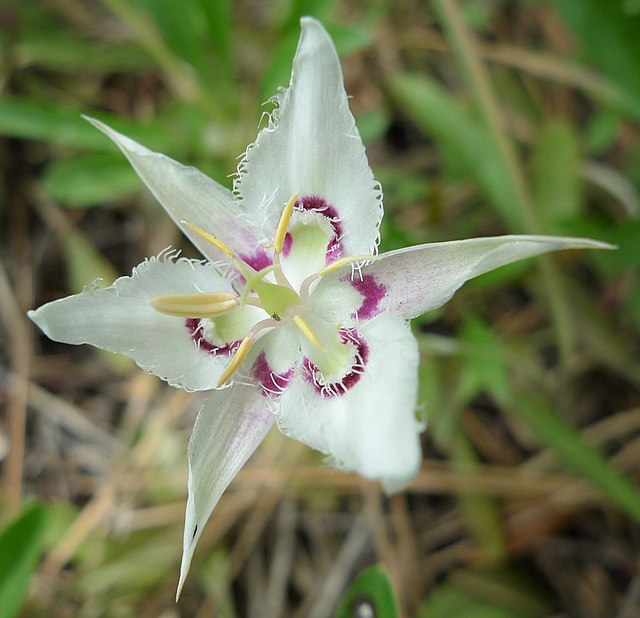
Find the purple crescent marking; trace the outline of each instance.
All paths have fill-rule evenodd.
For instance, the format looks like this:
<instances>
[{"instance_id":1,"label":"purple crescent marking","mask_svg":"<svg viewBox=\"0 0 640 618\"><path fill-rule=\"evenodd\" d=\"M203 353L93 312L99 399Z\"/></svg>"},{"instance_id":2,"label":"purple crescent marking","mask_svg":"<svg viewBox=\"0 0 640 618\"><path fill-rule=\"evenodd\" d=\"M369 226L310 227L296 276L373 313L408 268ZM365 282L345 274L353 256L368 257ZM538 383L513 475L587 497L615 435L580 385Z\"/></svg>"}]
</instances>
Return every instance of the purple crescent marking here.
<instances>
[{"instance_id":1,"label":"purple crescent marking","mask_svg":"<svg viewBox=\"0 0 640 618\"><path fill-rule=\"evenodd\" d=\"M387 295L387 288L384 284L378 283L373 274L364 274L361 277L356 274L352 276L343 277L342 280L351 284L364 298L361 306L353 317L357 314L358 318L363 320L367 320L377 315L381 312L380 306L381 300Z\"/></svg>"},{"instance_id":2,"label":"purple crescent marking","mask_svg":"<svg viewBox=\"0 0 640 618\"><path fill-rule=\"evenodd\" d=\"M229 342L222 346L218 346L212 343L205 338L203 320L198 318L187 318L185 321L185 326L189 332L193 341L200 350L214 356L221 353L234 354L241 343L241 339Z\"/></svg>"},{"instance_id":3,"label":"purple crescent marking","mask_svg":"<svg viewBox=\"0 0 640 618\"><path fill-rule=\"evenodd\" d=\"M283 373L278 374L273 371L268 362L263 350L258 356L253 366L252 371L253 376L258 382L262 388L262 395L267 396L280 395L288 385L293 377L294 373L294 369L292 368Z\"/></svg>"},{"instance_id":4,"label":"purple crescent marking","mask_svg":"<svg viewBox=\"0 0 640 618\"><path fill-rule=\"evenodd\" d=\"M299 198L295 203L295 207L298 211L303 210L317 212L325 217L331 226L333 232L333 236L328 243L325 263L328 265L339 259L343 256L343 249L341 243L343 233L340 216L336 208L320 196L313 195ZM292 240L291 235L287 233L283 245L283 254L286 258L291 250Z\"/></svg>"},{"instance_id":5,"label":"purple crescent marking","mask_svg":"<svg viewBox=\"0 0 640 618\"><path fill-rule=\"evenodd\" d=\"M356 346L355 360L349 371L339 381L328 383L321 382L322 374L316 365L311 362L308 358L304 358L303 363L303 379L312 384L317 393L327 398L344 395L350 389L357 384L362 377L367 363L369 352L369 348L367 344L359 335L356 329L340 329L340 335L343 343L350 343Z\"/></svg>"}]
</instances>

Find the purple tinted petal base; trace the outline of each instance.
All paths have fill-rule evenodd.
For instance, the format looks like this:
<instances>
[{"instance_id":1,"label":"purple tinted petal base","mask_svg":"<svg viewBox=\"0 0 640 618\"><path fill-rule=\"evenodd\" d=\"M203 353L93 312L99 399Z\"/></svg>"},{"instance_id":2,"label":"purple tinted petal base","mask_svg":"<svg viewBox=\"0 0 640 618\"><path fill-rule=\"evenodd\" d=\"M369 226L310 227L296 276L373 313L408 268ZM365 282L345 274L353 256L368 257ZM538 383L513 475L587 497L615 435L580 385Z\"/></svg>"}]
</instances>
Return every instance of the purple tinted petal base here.
<instances>
[{"instance_id":1,"label":"purple tinted petal base","mask_svg":"<svg viewBox=\"0 0 640 618\"><path fill-rule=\"evenodd\" d=\"M272 260L270 256L266 253L258 249L254 254L250 255L239 255L242 261L258 271L272 265Z\"/></svg>"}]
</instances>

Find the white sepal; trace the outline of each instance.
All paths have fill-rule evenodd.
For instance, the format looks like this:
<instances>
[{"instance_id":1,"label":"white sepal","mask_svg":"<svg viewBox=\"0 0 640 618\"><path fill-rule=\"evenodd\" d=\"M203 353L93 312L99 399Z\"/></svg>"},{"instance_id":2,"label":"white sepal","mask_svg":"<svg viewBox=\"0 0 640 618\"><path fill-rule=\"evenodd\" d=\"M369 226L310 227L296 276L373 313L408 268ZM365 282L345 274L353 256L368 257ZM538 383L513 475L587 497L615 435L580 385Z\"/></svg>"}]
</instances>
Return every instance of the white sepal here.
<instances>
[{"instance_id":1,"label":"white sepal","mask_svg":"<svg viewBox=\"0 0 640 618\"><path fill-rule=\"evenodd\" d=\"M418 433L424 428L415 418L418 379L417 372L419 357L416 341L405 321L399 317L380 316L362 327L359 334L368 347L367 361L361 378L344 395L322 396L314 385L300 376L291 383L279 400L280 405L276 413L279 428L288 436L297 439L330 456L330 463L344 470L355 471L370 479L380 479L388 492L397 491L417 473L421 456Z\"/></svg>"},{"instance_id":2,"label":"white sepal","mask_svg":"<svg viewBox=\"0 0 640 618\"><path fill-rule=\"evenodd\" d=\"M213 261L227 261L227 257L182 222L187 221L212 234L227 244L231 245L237 253L249 256L255 252L257 245L257 238L251 226L243 216L242 206L233 197L231 191L216 182L195 168L183 165L162 154L154 152L131 139L119 133L96 119L84 117L107 136L120 148L144 183L182 231L199 250L206 257Z\"/></svg>"},{"instance_id":3,"label":"white sepal","mask_svg":"<svg viewBox=\"0 0 640 618\"><path fill-rule=\"evenodd\" d=\"M50 339L71 344L91 344L97 347L131 357L141 368L165 380L170 384L190 390L208 390L215 387L217 379L228 360L228 355L212 356L197 348L183 318L162 314L152 307L152 298L170 294L189 294L204 291L232 291L229 281L223 278L212 264L181 258L175 260L165 256L146 260L134 269L131 276L122 277L106 288L92 288L75 295L51 302L27 314Z\"/></svg>"},{"instance_id":4,"label":"white sepal","mask_svg":"<svg viewBox=\"0 0 640 618\"><path fill-rule=\"evenodd\" d=\"M571 249L613 249L612 245L590 239L546 236L509 235L427 244L405 248L383 254L352 276L348 266L322 279L313 294L317 303L328 304L330 296L343 300L345 309L353 309L354 297L341 290L352 277L356 285L359 277L367 278L368 287L376 292L375 310L368 318L383 312L397 313L406 318L412 318L445 304L463 284L470 279L510 263L553 251ZM379 293L380 285L386 288L383 294ZM361 296L360 304L365 303L365 298Z\"/></svg>"},{"instance_id":5,"label":"white sepal","mask_svg":"<svg viewBox=\"0 0 640 618\"><path fill-rule=\"evenodd\" d=\"M265 437L274 422L274 417L266 404L266 399L259 388L237 384L230 388L210 394L197 416L188 449L189 472L182 561L176 599L180 596L196 546L206 523L223 493L236 475Z\"/></svg>"},{"instance_id":6,"label":"white sepal","mask_svg":"<svg viewBox=\"0 0 640 618\"><path fill-rule=\"evenodd\" d=\"M297 192L302 196L320 196L336 209L341 220L345 254L373 253L378 241L378 230L382 214L381 191L370 170L362 142L349 107L339 60L331 38L319 22L309 16L301 19L302 33L294 60L290 86L276 97L277 109L273 112L269 125L259 133L255 143L249 147L240 166L235 188L256 220L264 221L264 237L269 239L273 237L284 204Z\"/></svg>"}]
</instances>

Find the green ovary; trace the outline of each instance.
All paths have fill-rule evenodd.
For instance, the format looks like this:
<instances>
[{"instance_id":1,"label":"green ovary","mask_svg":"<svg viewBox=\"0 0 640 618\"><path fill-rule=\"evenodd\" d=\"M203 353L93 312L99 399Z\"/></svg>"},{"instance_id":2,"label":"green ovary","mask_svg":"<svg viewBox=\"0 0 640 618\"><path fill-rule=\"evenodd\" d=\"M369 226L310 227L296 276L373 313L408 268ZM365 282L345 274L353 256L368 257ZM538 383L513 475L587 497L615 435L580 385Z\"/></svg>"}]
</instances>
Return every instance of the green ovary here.
<instances>
[{"instance_id":1,"label":"green ovary","mask_svg":"<svg viewBox=\"0 0 640 618\"><path fill-rule=\"evenodd\" d=\"M247 284L256 292L265 311L270 315L279 319L286 317L290 308L299 305L301 301L300 296L290 288L280 285L274 284L261 279L248 281Z\"/></svg>"}]
</instances>

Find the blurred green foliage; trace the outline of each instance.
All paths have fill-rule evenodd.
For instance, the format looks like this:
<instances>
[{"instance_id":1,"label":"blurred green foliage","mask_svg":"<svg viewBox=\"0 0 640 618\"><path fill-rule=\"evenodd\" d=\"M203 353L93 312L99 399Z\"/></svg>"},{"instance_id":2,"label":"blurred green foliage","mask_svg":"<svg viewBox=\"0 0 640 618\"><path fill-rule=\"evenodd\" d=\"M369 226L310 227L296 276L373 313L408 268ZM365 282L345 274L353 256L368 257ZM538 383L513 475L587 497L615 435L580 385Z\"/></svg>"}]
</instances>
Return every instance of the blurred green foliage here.
<instances>
[{"instance_id":1,"label":"blurred green foliage","mask_svg":"<svg viewBox=\"0 0 640 618\"><path fill-rule=\"evenodd\" d=\"M30 578L37 565L39 560L45 534L47 519L47 509L42 503L34 502L25 507L22 514L0 531L0 618L13 618L23 601L27 593Z\"/></svg>"},{"instance_id":2,"label":"blurred green foliage","mask_svg":"<svg viewBox=\"0 0 640 618\"><path fill-rule=\"evenodd\" d=\"M486 118L463 53L448 38L444 47L428 43L452 25L428 3L375 1L351 10L337 0L286 0L262 5L257 15L240 13L230 0L103 0L78 13L76 3L13 3L13 28L0 29L5 71L0 109L0 135L28 142L42 192L60 208L43 216L61 248L69 291L76 291L100 277L115 279L118 270L100 252L81 219L103 209L131 213L131 195L141 189L138 179L109 141L80 117L92 114L147 146L202 169L227 187L238 156L254 137L264 101L287 83L302 15L315 15L325 23L364 91L356 118L385 191L386 216L381 229L383 250L429 241L521 231L591 236L620 245L616 252L561 256L551 261L547 276L530 260L473 280L447 307L415 321L421 351L420 394L423 414L436 448L447 455L459 476L472 473L487 457L465 426L464 415L485 403L493 414L529 431L526 449L547 448L565 468L595 486L632 519L640 521L640 497L634 484L579 434L579 428L634 401L627 393L640 386L637 350L640 321L640 199L640 149L637 138L640 115L640 13L632 2L558 0L545 6L578 43L573 59L531 48L519 65L507 55L489 65L490 84L502 121L498 132ZM543 586L526 586L526 576L508 563L507 532L497 499L480 493L460 492L457 503L486 562L506 565L491 572L474 567L433 587L417 616L537 617L551 612ZM135 533L126 539L92 539L73 555L79 575L73 586L84 607L95 602L94 615L130 615L139 591L173 587L179 552L176 527ZM21 601L37 561L46 524L44 507L33 506L0 535L0 561L13 556L14 566L0 582L0 615L8 617ZM231 614L233 602L225 573L227 550L216 545L197 565L202 588ZM388 577L376 566L355 579L336 615L345 617L360 593L370 595L394 617L396 610ZM468 28L486 43L500 4L478 0L459 3ZM570 363L549 361L558 346L552 327L559 304L573 330ZM584 369L609 372L608 409L591 405ZM182 491L165 486L167 471L159 467L150 477L172 500L183 500ZM55 520L55 536L62 537L77 516L75 506ZM151 230L161 210L143 203L139 214ZM517 162L515 174L500 148L500 139L508 141ZM523 212L520 179L533 214ZM154 506L163 502L150 489L143 496ZM405 131L406 143L393 144L398 126ZM1 200L0 221L8 222L7 201Z\"/></svg>"},{"instance_id":3,"label":"blurred green foliage","mask_svg":"<svg viewBox=\"0 0 640 618\"><path fill-rule=\"evenodd\" d=\"M376 565L368 568L359 574L345 592L334 615L334 618L350 618L354 616L378 616L386 618L398 618L399 614L392 585L388 575L382 567Z\"/></svg>"}]
</instances>

